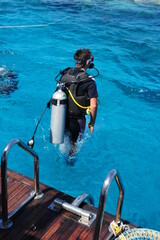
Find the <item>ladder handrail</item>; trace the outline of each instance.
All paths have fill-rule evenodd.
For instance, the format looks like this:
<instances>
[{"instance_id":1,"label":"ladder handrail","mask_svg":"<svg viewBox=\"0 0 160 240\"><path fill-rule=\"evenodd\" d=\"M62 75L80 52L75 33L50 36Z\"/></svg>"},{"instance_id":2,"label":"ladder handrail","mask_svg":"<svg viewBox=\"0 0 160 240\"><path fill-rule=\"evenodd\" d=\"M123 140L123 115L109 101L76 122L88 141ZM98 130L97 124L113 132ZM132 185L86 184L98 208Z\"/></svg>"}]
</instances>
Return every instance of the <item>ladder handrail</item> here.
<instances>
[{"instance_id":1,"label":"ladder handrail","mask_svg":"<svg viewBox=\"0 0 160 240\"><path fill-rule=\"evenodd\" d=\"M116 216L116 222L120 221L121 212L123 200L124 192L122 186L122 185L118 176L117 170L113 169L107 175L104 181L101 191L99 203L97 214L96 223L93 238L93 240L99 240L99 238L103 222L104 214L105 205L108 191L111 183L114 178L115 178L117 184L119 189L119 196L117 205Z\"/></svg>"},{"instance_id":2,"label":"ladder handrail","mask_svg":"<svg viewBox=\"0 0 160 240\"><path fill-rule=\"evenodd\" d=\"M2 196L1 194L2 202L2 220L1 227L4 228L9 228L10 226L8 222L9 222L8 215L8 202L7 183L7 161L8 155L13 146L17 144L17 145L25 151L27 152L34 157L34 179L35 191L32 195L33 199L36 195L38 197L39 193L40 195L39 186L39 158L36 152L20 140L16 138L16 139L11 140L6 146L2 154L1 161L1 186ZM17 208L17 209L16 213L20 208ZM30 198L28 200L32 198L30 196ZM13 214L10 215L13 216Z\"/></svg>"}]
</instances>

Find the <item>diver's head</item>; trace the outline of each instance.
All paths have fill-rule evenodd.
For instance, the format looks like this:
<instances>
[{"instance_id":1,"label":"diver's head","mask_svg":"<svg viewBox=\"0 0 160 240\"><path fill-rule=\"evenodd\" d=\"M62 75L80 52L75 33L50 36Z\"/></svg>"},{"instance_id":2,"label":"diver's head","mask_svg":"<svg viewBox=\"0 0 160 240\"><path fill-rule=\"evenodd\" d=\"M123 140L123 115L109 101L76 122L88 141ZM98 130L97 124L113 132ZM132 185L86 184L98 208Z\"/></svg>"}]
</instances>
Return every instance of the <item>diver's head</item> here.
<instances>
[{"instance_id":1,"label":"diver's head","mask_svg":"<svg viewBox=\"0 0 160 240\"><path fill-rule=\"evenodd\" d=\"M79 51L78 49L74 55L75 63L77 68L85 68L83 69L92 68L94 66L93 62L94 58L91 53L89 49L80 49Z\"/></svg>"}]
</instances>

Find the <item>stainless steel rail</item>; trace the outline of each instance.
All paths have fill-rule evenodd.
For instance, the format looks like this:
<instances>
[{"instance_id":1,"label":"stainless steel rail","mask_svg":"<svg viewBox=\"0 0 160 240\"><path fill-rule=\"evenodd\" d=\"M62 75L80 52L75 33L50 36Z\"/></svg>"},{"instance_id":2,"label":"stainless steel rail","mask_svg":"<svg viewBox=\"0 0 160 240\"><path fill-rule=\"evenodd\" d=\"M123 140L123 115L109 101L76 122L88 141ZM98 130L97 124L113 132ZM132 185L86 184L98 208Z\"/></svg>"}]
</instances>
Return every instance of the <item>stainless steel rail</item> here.
<instances>
[{"instance_id":1,"label":"stainless steel rail","mask_svg":"<svg viewBox=\"0 0 160 240\"><path fill-rule=\"evenodd\" d=\"M34 198L39 198L43 196L39 189L39 158L36 152L20 140L18 139L14 139L10 141L5 148L2 154L1 161L1 188L2 194L1 192L2 204L2 218L0 221L0 228L5 229L7 229L11 227L13 223L12 222L9 218L10 218L14 215L25 205ZM25 151L27 152L34 157L34 182L35 188L33 192L31 192L29 197L17 208L11 213L8 216L8 202L7 183L7 161L8 155L12 147L16 144Z\"/></svg>"},{"instance_id":2,"label":"stainless steel rail","mask_svg":"<svg viewBox=\"0 0 160 240\"><path fill-rule=\"evenodd\" d=\"M120 221L121 212L123 201L124 192L123 191L122 185L118 176L117 170L114 169L110 171L106 177L102 187L100 197L98 209L97 214L96 223L93 238L93 240L99 240L101 230L103 222L104 214L105 205L108 191L111 183L114 178L115 178L117 184L119 189L119 196L117 205L116 216L116 222Z\"/></svg>"},{"instance_id":3,"label":"stainless steel rail","mask_svg":"<svg viewBox=\"0 0 160 240\"><path fill-rule=\"evenodd\" d=\"M72 202L73 207L74 206L80 206L80 205L84 200L88 200L88 203L92 205L94 205L94 199L93 198L90 194L84 193L80 195Z\"/></svg>"}]
</instances>

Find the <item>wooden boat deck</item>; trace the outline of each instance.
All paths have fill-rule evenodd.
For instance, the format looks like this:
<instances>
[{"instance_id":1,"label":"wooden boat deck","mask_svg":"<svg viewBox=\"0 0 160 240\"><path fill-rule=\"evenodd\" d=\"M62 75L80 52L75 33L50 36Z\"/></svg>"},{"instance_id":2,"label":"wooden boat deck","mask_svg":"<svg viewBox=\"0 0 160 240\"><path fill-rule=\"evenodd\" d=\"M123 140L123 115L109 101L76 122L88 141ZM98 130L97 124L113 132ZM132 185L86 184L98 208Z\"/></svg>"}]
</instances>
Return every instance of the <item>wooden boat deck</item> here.
<instances>
[{"instance_id":1,"label":"wooden boat deck","mask_svg":"<svg viewBox=\"0 0 160 240\"><path fill-rule=\"evenodd\" d=\"M63 210L57 213L47 208L52 203L54 199L58 197L63 199L70 203L74 200L74 198L43 184L40 184L40 189L44 194L43 198L33 200L16 215L17 216L12 217L13 225L10 229L0 230L0 239L5 240L17 240L22 239L31 240L29 239L36 240L40 239L47 240L51 239L58 240L82 240L80 239L90 240L92 239L94 230L95 222L89 227L82 225L76 221L80 218L73 214ZM17 207L29 196L30 192L34 190L34 184L33 180L20 174L14 172L8 169L8 176L7 180L8 184L8 213L10 213ZM106 238L108 234L108 227L110 223L115 217L105 212L104 218L103 225L100 237L101 240ZM94 207L83 202L82 208L96 213L97 209ZM1 185L0 188L0 219L2 214L1 191ZM130 224L130 228L135 226Z\"/></svg>"}]
</instances>

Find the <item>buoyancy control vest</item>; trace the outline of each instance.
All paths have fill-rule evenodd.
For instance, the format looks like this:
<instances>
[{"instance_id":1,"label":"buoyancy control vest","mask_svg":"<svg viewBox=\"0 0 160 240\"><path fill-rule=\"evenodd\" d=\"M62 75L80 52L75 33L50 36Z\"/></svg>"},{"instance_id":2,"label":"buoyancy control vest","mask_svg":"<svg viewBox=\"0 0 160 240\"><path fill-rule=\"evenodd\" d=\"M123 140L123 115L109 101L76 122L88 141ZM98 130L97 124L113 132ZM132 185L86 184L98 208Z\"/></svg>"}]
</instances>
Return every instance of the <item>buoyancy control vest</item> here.
<instances>
[{"instance_id":1,"label":"buoyancy control vest","mask_svg":"<svg viewBox=\"0 0 160 240\"><path fill-rule=\"evenodd\" d=\"M60 83L65 83L67 98L68 96L67 109L67 114L70 116L76 117L85 115L86 113L86 108L82 108L90 106L90 100L87 94L85 92L84 94L79 96L77 93L78 88L80 83L90 80L88 81L92 81L92 80L87 73L83 71L79 71L78 73L75 73L73 68L67 68L61 72L62 74L60 81ZM68 93L70 90L71 94ZM77 106L80 105L84 107ZM74 99L75 101L72 100ZM78 104L75 103L77 102Z\"/></svg>"}]
</instances>

